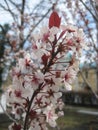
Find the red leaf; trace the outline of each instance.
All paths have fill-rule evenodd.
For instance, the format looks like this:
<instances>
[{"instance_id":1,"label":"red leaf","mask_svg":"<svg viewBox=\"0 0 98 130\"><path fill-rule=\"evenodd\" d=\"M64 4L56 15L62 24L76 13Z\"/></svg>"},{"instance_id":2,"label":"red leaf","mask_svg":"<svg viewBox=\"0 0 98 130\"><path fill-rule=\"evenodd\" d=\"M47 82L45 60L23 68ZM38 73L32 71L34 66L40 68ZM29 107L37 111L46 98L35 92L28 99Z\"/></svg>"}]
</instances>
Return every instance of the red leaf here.
<instances>
[{"instance_id":1,"label":"red leaf","mask_svg":"<svg viewBox=\"0 0 98 130\"><path fill-rule=\"evenodd\" d=\"M50 15L49 22L49 28L52 28L54 26L59 28L61 21L61 19L56 12L54 12Z\"/></svg>"}]
</instances>

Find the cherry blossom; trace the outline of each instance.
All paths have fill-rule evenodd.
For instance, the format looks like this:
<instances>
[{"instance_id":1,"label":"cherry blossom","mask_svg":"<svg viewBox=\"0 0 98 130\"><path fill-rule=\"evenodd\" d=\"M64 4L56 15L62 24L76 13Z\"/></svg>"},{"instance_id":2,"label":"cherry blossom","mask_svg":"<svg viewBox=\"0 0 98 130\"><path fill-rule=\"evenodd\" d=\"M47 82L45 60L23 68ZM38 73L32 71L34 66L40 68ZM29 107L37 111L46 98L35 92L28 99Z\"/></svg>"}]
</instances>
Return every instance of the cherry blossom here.
<instances>
[{"instance_id":1,"label":"cherry blossom","mask_svg":"<svg viewBox=\"0 0 98 130\"><path fill-rule=\"evenodd\" d=\"M12 109L12 111L15 116L16 122L9 126L9 130L48 130L47 126L47 122L51 127L56 127L57 125L56 120L61 116L64 114L62 110L64 105L61 100L62 93L60 92L61 86L65 85L65 89L68 90L72 90L72 84L76 77L79 69L79 57L83 48L85 43L83 37L84 35L81 29L80 30L76 27L71 25L72 26L69 26L61 25L61 19L56 12L53 12L50 17L49 22L49 26L46 27L42 27L38 34L35 35L35 34L31 36L30 40L31 44L31 48L27 51L24 51L23 56L24 57L19 58L16 65L17 66L12 69L12 80L13 78L12 86L7 92L7 103ZM71 53L71 58L70 60L67 53Z\"/></svg>"},{"instance_id":2,"label":"cherry blossom","mask_svg":"<svg viewBox=\"0 0 98 130\"><path fill-rule=\"evenodd\" d=\"M56 125L56 121L55 121L58 117L56 113L55 114L55 109L53 105L52 104L48 106L47 106L46 110L44 112L46 116L46 122L48 122L50 126L55 127Z\"/></svg>"}]
</instances>

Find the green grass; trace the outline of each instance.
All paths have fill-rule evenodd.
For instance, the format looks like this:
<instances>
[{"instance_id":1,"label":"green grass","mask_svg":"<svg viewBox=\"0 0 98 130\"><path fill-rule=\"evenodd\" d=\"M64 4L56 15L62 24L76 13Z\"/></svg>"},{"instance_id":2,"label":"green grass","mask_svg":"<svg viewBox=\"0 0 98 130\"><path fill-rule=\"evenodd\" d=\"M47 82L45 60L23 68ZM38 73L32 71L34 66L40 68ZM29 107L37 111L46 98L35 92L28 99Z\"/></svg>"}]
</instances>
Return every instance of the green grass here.
<instances>
[{"instance_id":1,"label":"green grass","mask_svg":"<svg viewBox=\"0 0 98 130\"><path fill-rule=\"evenodd\" d=\"M60 128L72 127L70 128L74 127L79 126L79 125L88 123L92 121L96 120L96 116L87 115L74 112L70 112L70 113L66 111L65 112L65 116L58 119L58 122L57 120L59 127L60 125Z\"/></svg>"},{"instance_id":2,"label":"green grass","mask_svg":"<svg viewBox=\"0 0 98 130\"><path fill-rule=\"evenodd\" d=\"M86 124L90 124L90 122L94 121L98 121L98 117L95 115L90 115L76 112L79 110L85 110L98 111L97 109L90 108L78 107L74 107L66 106L64 110L65 115L57 120L57 123L60 128L60 130L65 130L76 128L78 126L84 126ZM10 123L0 123L0 130L8 130L7 128L9 124ZM98 130L98 124L94 124L94 127L93 125L89 126L91 125L87 126L90 128L91 127L95 128L91 130ZM57 130L58 129L54 129L53 127L53 130ZM50 130L52 130L52 129L51 127Z\"/></svg>"},{"instance_id":3,"label":"green grass","mask_svg":"<svg viewBox=\"0 0 98 130\"><path fill-rule=\"evenodd\" d=\"M65 107L65 111L64 109L65 115L57 120L58 124L58 125L61 129L61 130L65 128L74 128L78 126L80 126L84 124L90 124L90 122L95 121L97 120L96 115L90 115L76 112L81 109L82 110L90 110L95 111L96 109L87 108L71 107L73 108L69 107ZM96 127L98 128L98 124Z\"/></svg>"},{"instance_id":4,"label":"green grass","mask_svg":"<svg viewBox=\"0 0 98 130\"><path fill-rule=\"evenodd\" d=\"M8 122L3 122L1 123L0 124L0 130L8 130L8 126L11 124Z\"/></svg>"}]
</instances>

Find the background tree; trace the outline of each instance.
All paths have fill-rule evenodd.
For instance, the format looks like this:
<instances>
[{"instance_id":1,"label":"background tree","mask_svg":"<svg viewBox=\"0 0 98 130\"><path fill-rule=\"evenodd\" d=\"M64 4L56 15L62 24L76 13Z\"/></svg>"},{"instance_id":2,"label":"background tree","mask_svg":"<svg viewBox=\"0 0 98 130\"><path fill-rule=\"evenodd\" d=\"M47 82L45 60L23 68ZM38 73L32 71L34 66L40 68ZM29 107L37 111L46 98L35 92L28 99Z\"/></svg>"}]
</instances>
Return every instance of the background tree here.
<instances>
[{"instance_id":1,"label":"background tree","mask_svg":"<svg viewBox=\"0 0 98 130\"><path fill-rule=\"evenodd\" d=\"M2 86L3 74L2 76L4 69L5 67L6 69L5 64L6 66L5 61L6 60L5 57L6 59L5 55L5 51L8 45L8 41L6 37L5 39L5 36L9 29L10 29L8 24L4 24L4 26L0 25L0 88Z\"/></svg>"},{"instance_id":2,"label":"background tree","mask_svg":"<svg viewBox=\"0 0 98 130\"><path fill-rule=\"evenodd\" d=\"M95 67L96 78L95 83L96 81L96 91L98 88L98 67L98 35L98 8L97 10L98 1L86 0L76 0L74 1L70 0L66 0L65 4L63 1L62 7L60 11L61 11L64 17L66 23L68 23L76 25L79 27L83 28L84 31L86 35L87 50L82 52L83 54L83 56L81 62L83 64L83 68L84 70L84 67L87 72L93 67ZM88 82L87 81L87 77L83 75L82 71L80 71L81 74L85 83L92 89L94 87ZM64 11L64 7L66 8Z\"/></svg>"},{"instance_id":3,"label":"background tree","mask_svg":"<svg viewBox=\"0 0 98 130\"><path fill-rule=\"evenodd\" d=\"M52 8L53 5L51 3L51 6L47 9L43 11L42 9L46 7L44 3L44 1L40 1L37 5L33 6L32 4L30 8L28 4L29 2L25 0L23 0L19 1L19 2L11 0L2 0L2 2L0 2L0 6L1 10L4 10L12 19L12 23L8 23L10 24L9 26L11 27L9 33L7 26L0 25L1 29L1 33L0 34L1 38L0 45L0 54L1 52L0 59L1 59L0 62L3 62L1 63L0 64L0 85L1 87L2 83L3 78L5 81L4 75L6 75L9 69L9 65L10 67L11 63L15 63L15 60L12 60L13 58L15 59L15 54L20 50L24 48L25 48L25 44L27 47L29 43L29 41L28 41L31 34L42 21L48 14ZM4 64L8 64L8 67L4 67ZM7 60L4 59L6 58Z\"/></svg>"},{"instance_id":4,"label":"background tree","mask_svg":"<svg viewBox=\"0 0 98 130\"><path fill-rule=\"evenodd\" d=\"M11 29L8 33L5 37L7 36L10 42L9 46L11 47L10 51L11 57L15 58L14 54L15 55L20 50L26 48L26 50L29 46L29 38L32 33L38 31L38 28L42 25L40 24L45 24L45 21L47 21L47 18L49 15L52 9L56 9L60 14L63 17L62 20L65 24L69 24L68 23L76 25L82 28L83 28L87 38L88 47L88 51L84 51L83 54L84 55L85 55L83 60L85 61L86 67L90 65L94 62L96 63L96 76L98 79L98 67L97 69L98 63L98 44L97 46L98 40L98 20L97 16L98 14L97 9L98 11L97 1L88 0L82 1L84 0L74 0L76 1L68 0L53 0L55 1L49 0L48 1L40 0L36 3L38 4L33 5L31 0L29 2L26 0L21 0L17 2L16 0L2 0L2 2L0 2L0 8L5 11L11 16L12 20L12 24L10 24L11 28ZM96 83L97 85L95 86L98 86L98 81ZM85 59L88 58L88 59L86 62ZM46 20L42 21L44 20L42 19L46 19ZM10 63L14 61L12 59L12 61ZM14 40L17 39L19 40ZM44 7L44 11L43 9Z\"/></svg>"},{"instance_id":5,"label":"background tree","mask_svg":"<svg viewBox=\"0 0 98 130\"><path fill-rule=\"evenodd\" d=\"M86 10L80 13L81 15L82 20L83 18L84 25L83 23L85 32L87 34L88 42L88 51L86 52L85 59L86 69L89 69L91 67L95 67L96 79L96 89L98 92L98 79L97 81L98 77L98 8L97 10L98 1L96 0L94 1L90 0L85 2L82 0L79 1L82 3ZM81 73L84 80L88 86L92 89L94 87L84 79L87 77L84 78L82 73ZM87 59L89 60L86 60Z\"/></svg>"}]
</instances>

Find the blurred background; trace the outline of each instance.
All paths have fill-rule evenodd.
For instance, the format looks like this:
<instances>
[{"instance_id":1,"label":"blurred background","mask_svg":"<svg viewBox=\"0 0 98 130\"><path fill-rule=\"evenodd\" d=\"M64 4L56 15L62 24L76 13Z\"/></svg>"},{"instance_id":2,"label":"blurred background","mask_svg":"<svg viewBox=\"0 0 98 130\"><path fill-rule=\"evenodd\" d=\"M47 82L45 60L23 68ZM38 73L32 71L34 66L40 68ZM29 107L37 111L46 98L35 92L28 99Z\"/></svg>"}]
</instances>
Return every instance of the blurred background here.
<instances>
[{"instance_id":1,"label":"blurred background","mask_svg":"<svg viewBox=\"0 0 98 130\"><path fill-rule=\"evenodd\" d=\"M36 0L18 0L20 1L14 0L0 0L0 130L7 130L8 125L11 121L7 115L9 111L6 106L6 102L5 91L11 86L12 80L10 76L10 71L16 63L18 57L22 54L22 50L28 50L30 46L29 39L32 33L37 33L37 32L41 26L46 25L48 22L49 16L54 8L59 14L61 18L62 24L69 25L74 25L78 27L83 29L85 34L84 36L86 45L86 50L83 50L82 55L80 58L80 70L74 83L73 82L73 87L72 91L66 91L62 86L61 90L63 94L62 98L65 104L64 111L66 115L58 120L58 127L55 129L66 130L98 130L98 73L98 0ZM71 57L71 53L68 56L69 60Z\"/></svg>"}]
</instances>

